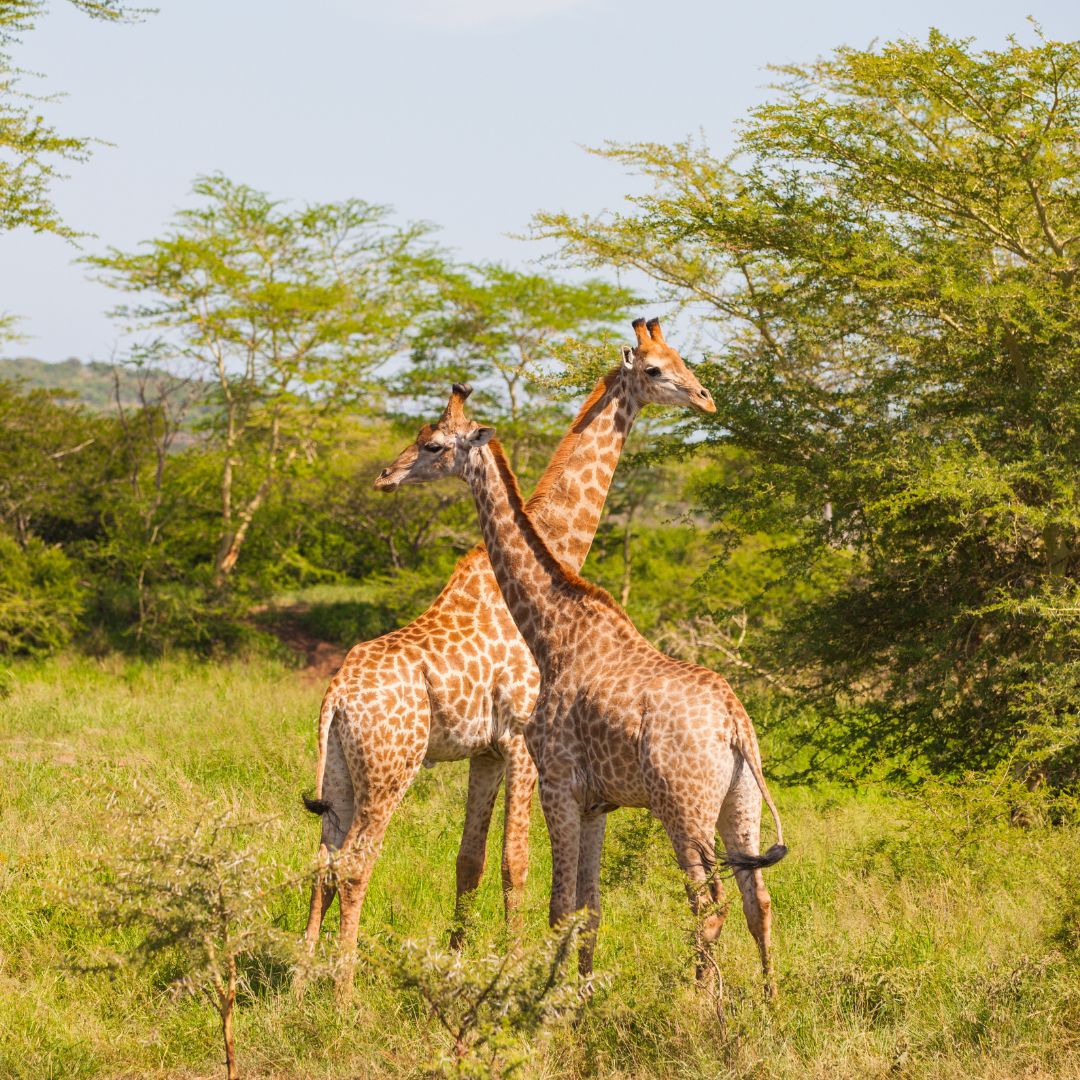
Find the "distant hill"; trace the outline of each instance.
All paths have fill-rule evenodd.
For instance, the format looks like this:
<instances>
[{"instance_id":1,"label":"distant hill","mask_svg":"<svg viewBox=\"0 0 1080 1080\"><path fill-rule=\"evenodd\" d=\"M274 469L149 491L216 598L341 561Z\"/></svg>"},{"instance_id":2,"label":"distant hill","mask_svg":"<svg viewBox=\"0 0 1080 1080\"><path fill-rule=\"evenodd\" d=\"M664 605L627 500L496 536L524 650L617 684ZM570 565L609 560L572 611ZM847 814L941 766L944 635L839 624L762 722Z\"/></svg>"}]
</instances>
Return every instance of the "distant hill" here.
<instances>
[{"instance_id":1,"label":"distant hill","mask_svg":"<svg viewBox=\"0 0 1080 1080\"><path fill-rule=\"evenodd\" d=\"M75 357L61 362L47 362L29 357L10 358L0 358L0 379L22 381L27 387L63 391L72 395L72 399L96 411L111 411L115 406L114 365L101 362L84 363ZM129 371L120 366L118 370L120 382L120 399L125 405L138 403L137 382Z\"/></svg>"}]
</instances>

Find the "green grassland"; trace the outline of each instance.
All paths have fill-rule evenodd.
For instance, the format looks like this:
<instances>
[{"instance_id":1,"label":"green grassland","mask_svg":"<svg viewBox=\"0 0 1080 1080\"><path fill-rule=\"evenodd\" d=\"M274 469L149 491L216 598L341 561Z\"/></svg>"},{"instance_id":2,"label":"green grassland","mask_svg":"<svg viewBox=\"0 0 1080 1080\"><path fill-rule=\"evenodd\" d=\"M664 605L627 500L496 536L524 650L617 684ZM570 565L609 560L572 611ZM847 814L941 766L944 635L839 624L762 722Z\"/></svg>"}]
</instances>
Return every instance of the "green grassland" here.
<instances>
[{"instance_id":1,"label":"green grassland","mask_svg":"<svg viewBox=\"0 0 1080 1080\"><path fill-rule=\"evenodd\" d=\"M611 816L603 870L605 911L595 962L609 978L577 1024L555 1027L531 1051L522 1074L529 1077L1075 1077L1080 1075L1080 830L1072 818L1033 813L1028 827L1017 827L989 788L931 787L915 798L876 787L774 787L792 854L769 873L782 997L773 1008L763 1003L753 943L737 910L720 938L729 1023L726 1039L693 981L689 917L681 884L662 833L645 813L625 810ZM0 672L0 893L0 1075L17 1078L223 1076L216 1015L200 1001L171 994L165 971L89 971L100 950L123 950L126 933L96 923L69 890L109 841L115 811L102 803L101 788L137 775L179 815L199 816L209 804L232 803L251 816L275 819L262 836L269 856L301 871L316 853L318 825L299 805L313 774L314 721L322 685L282 663L259 657L212 665L175 659L147 663L109 657L26 663ZM294 995L287 972L261 978L239 1006L236 1038L244 1077L419 1077L442 1048L442 1036L418 1000L361 964L352 1005L338 1010L324 980ZM445 943L452 905L453 863L463 810L466 767L460 763L422 772L391 825L364 912L364 927ZM542 819L535 807L525 933L540 934L545 921L550 862ZM472 953L503 944L495 827ZM280 922L299 936L306 916L306 895L297 887L280 900Z\"/></svg>"}]
</instances>

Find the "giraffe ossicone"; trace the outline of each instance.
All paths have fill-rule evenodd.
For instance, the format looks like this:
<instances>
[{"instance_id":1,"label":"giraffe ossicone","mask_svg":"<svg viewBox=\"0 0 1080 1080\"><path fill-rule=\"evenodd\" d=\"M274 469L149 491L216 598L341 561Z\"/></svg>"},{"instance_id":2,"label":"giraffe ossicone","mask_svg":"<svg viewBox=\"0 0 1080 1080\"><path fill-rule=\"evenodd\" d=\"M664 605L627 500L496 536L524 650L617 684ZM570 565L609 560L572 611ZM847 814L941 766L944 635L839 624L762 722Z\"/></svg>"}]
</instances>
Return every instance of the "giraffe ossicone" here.
<instances>
[{"instance_id":1,"label":"giraffe ossicone","mask_svg":"<svg viewBox=\"0 0 1080 1080\"><path fill-rule=\"evenodd\" d=\"M460 929L483 872L490 819L504 775L506 794L502 873L506 918L515 919L526 880L530 807L536 773L522 734L540 685L536 666L505 605L483 546L462 557L444 589L423 614L404 628L354 647L326 691L319 717L315 792L306 805L322 817L319 876L313 888L306 938L314 946L326 911L339 890L342 908L339 946L350 958L355 946L363 897L390 818L421 765L468 758L470 762L465 823L457 861L455 925ZM589 551L613 473L631 426L643 406L652 402L715 412L711 396L672 348L641 319L633 323L637 344L597 384L565 434L531 498L530 507L544 539L569 566L580 567ZM432 463L422 432L375 481L384 492L419 480ZM439 423L461 419L468 389L458 386ZM351 983L348 963L344 964L339 985Z\"/></svg>"},{"instance_id":2,"label":"giraffe ossicone","mask_svg":"<svg viewBox=\"0 0 1080 1080\"><path fill-rule=\"evenodd\" d=\"M776 994L771 951L771 902L761 872L785 856L780 817L765 780L753 724L727 681L711 670L665 656L644 639L610 594L584 580L548 546L519 490L510 464L492 429L467 418L457 386L439 423L422 428L409 476L416 483L456 474L471 487L491 565L508 609L536 661L541 678L536 707L525 728L526 743L539 772L541 799L552 847L552 890L549 916L553 925L572 911L587 908L598 926L600 856L607 811L621 806L647 807L662 821L685 875L690 903L698 916L699 978L712 969L711 950L727 913L715 866L730 868L738 883L748 924L758 944L768 996ZM762 800L770 808L777 841L764 855L758 852ZM591 968L592 939L580 958L583 969ZM719 828L726 853L717 858L714 838ZM702 907L705 892L712 894L709 910Z\"/></svg>"}]
</instances>

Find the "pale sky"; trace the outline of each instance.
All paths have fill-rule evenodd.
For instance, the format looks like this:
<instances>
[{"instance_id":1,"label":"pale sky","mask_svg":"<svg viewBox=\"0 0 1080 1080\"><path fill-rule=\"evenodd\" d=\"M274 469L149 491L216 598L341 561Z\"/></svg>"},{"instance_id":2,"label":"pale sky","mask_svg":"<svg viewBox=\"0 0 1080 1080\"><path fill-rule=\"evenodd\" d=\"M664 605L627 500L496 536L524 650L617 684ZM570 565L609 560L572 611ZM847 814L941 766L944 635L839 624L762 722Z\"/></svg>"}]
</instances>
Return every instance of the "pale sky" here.
<instances>
[{"instance_id":1,"label":"pale sky","mask_svg":"<svg viewBox=\"0 0 1080 1080\"><path fill-rule=\"evenodd\" d=\"M356 197L393 205L402 219L424 219L441 226L440 240L464 259L526 265L543 252L537 244L513 240L539 208L592 212L616 207L634 184L615 166L580 149L607 141L675 141L702 131L714 150L730 148L733 124L767 94L768 64L811 59L843 44L859 46L904 35L923 36L930 25L996 48L1010 32L1030 40L1029 13L1055 38L1080 39L1080 4L1073 0L909 0L887 3L852 0L759 0L755 3L693 0L387 0L153 0L160 12L139 26L94 24L59 0L54 11L15 53L20 66L48 76L34 88L69 95L46 110L61 129L109 141L55 189L56 203L71 226L97 234L84 248L130 247L161 232L175 210L190 203L189 186L196 175L216 171L280 197L304 202ZM118 328L104 315L117 296L87 279L69 243L20 231L0 235L0 310L22 315L25 342L0 347L6 354L107 359L118 340Z\"/></svg>"}]
</instances>

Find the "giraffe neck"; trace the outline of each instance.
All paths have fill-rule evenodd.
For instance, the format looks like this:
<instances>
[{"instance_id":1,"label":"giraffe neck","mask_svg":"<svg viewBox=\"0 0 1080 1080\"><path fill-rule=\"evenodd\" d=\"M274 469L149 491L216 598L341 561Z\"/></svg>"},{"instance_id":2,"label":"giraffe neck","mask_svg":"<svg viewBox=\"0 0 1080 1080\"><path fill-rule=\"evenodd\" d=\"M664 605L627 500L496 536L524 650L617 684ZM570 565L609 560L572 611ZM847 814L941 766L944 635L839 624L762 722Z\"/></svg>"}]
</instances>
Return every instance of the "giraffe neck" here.
<instances>
[{"instance_id":1,"label":"giraffe neck","mask_svg":"<svg viewBox=\"0 0 1080 1080\"><path fill-rule=\"evenodd\" d=\"M538 663L542 665L552 633L570 617L567 607L575 602L585 583L562 565L531 521L510 465L500 444L493 439L489 444L468 454L463 474L472 491L491 567L512 616Z\"/></svg>"},{"instance_id":2,"label":"giraffe neck","mask_svg":"<svg viewBox=\"0 0 1080 1080\"><path fill-rule=\"evenodd\" d=\"M573 570L580 570L591 547L611 482L628 434L641 407L631 390L622 368L616 367L599 381L561 442L527 504L528 513L551 553Z\"/></svg>"}]
</instances>

